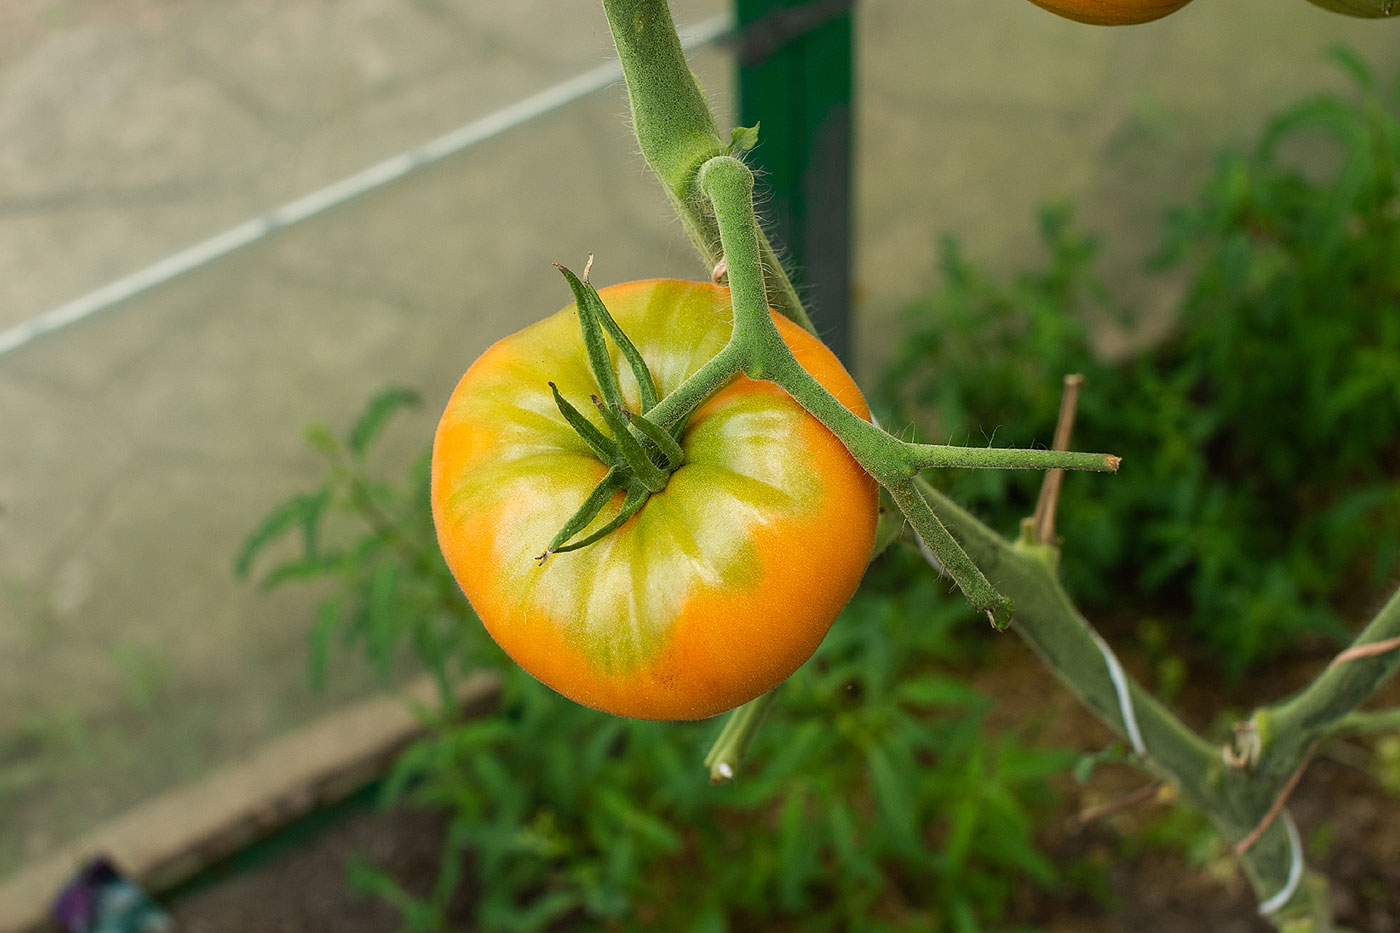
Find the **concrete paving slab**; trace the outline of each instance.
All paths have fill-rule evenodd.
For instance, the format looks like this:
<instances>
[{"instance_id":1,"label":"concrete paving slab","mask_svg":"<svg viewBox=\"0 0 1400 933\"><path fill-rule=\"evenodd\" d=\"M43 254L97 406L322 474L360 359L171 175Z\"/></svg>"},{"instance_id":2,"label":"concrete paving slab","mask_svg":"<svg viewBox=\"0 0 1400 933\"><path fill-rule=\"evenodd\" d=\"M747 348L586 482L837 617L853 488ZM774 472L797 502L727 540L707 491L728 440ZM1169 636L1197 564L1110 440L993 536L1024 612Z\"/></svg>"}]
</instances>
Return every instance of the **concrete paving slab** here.
<instances>
[{"instance_id":1,"label":"concrete paving slab","mask_svg":"<svg viewBox=\"0 0 1400 933\"><path fill-rule=\"evenodd\" d=\"M0 362L0 396L23 403L0 407L0 436L36 438L0 462L0 489L9 490L0 555L6 586L0 592L0 736L14 737L5 752L49 768L44 780L0 789L0 873L182 776L248 751L271 735L371 686L354 661L334 672L331 696L313 697L306 684L306 638L313 593L264 594L231 576L237 545L267 509L320 471L300 439L306 423L324 420L343 428L372 391L392 381L416 386L429 399L443 399L469 362L492 341L568 302L567 288L549 264L557 259L580 265L589 250L597 251L599 283L656 274L701 274L657 190L633 161L634 142L618 115L626 105L616 89L281 234L12 354ZM437 403L405 420L391 440L395 473L428 443ZM726 58L715 52L696 58L711 87L725 87ZM110 752L99 761L74 750L99 745ZM133 753L110 754L124 740Z\"/></svg>"}]
</instances>

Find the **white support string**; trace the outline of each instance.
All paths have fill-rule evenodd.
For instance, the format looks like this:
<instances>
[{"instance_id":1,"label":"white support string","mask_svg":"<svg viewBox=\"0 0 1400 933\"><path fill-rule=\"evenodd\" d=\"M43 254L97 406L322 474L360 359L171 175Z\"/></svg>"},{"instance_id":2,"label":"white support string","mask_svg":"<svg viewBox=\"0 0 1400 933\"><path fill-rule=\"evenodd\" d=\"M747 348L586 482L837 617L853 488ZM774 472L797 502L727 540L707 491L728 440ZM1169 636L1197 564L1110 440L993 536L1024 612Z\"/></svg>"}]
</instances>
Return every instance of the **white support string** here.
<instances>
[{"instance_id":1,"label":"white support string","mask_svg":"<svg viewBox=\"0 0 1400 933\"><path fill-rule=\"evenodd\" d=\"M1110 647L1092 627L1086 628L1104 659L1118 701L1120 716L1123 722L1125 732L1135 752L1139 757L1147 758L1147 751L1137 719L1129 683L1123 667ZM924 541L916 536L921 554L930 565L943 576L946 572L936 556Z\"/></svg>"},{"instance_id":2,"label":"white support string","mask_svg":"<svg viewBox=\"0 0 1400 933\"><path fill-rule=\"evenodd\" d=\"M1103 657L1119 703L1119 710L1125 731L1134 751L1139 757L1147 758L1147 750L1138 723L1128 680L1120 662L1110 647L1095 629L1086 626L1090 635Z\"/></svg>"},{"instance_id":3,"label":"white support string","mask_svg":"<svg viewBox=\"0 0 1400 933\"><path fill-rule=\"evenodd\" d=\"M1287 833L1290 849L1290 861L1287 878L1283 888L1273 896L1259 905L1258 912L1263 917L1271 916L1290 901L1296 892L1302 879L1304 862L1301 841L1297 827L1290 814L1285 810L1280 814Z\"/></svg>"}]
</instances>

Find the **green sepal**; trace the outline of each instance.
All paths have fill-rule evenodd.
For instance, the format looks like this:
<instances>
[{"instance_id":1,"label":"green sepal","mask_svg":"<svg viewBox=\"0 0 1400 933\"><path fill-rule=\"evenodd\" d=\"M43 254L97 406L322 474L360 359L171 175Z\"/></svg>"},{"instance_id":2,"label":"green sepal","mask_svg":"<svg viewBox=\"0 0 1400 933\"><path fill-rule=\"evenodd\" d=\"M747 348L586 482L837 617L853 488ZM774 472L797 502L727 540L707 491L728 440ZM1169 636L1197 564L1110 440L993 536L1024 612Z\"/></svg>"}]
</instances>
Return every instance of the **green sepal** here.
<instances>
[{"instance_id":1,"label":"green sepal","mask_svg":"<svg viewBox=\"0 0 1400 933\"><path fill-rule=\"evenodd\" d=\"M551 381L548 384L553 393L556 404L566 421L588 444L599 458L608 465L616 465L621 455L617 444L607 437L574 406L562 397L555 383Z\"/></svg>"},{"instance_id":2,"label":"green sepal","mask_svg":"<svg viewBox=\"0 0 1400 933\"><path fill-rule=\"evenodd\" d=\"M644 435L654 443L665 458L667 469L674 471L684 463L684 452L675 438L666 430L643 415L634 414L622 408L619 412Z\"/></svg>"},{"instance_id":3,"label":"green sepal","mask_svg":"<svg viewBox=\"0 0 1400 933\"><path fill-rule=\"evenodd\" d=\"M648 411L657 404L658 399L656 387L649 370L639 351L608 311L594 287L585 280L580 280L571 270L556 264L568 282L574 295L591 365L597 378L605 400L620 407L624 407L618 382L607 354L603 332L610 336L631 368L639 388L642 413Z\"/></svg>"},{"instance_id":4,"label":"green sepal","mask_svg":"<svg viewBox=\"0 0 1400 933\"><path fill-rule=\"evenodd\" d=\"M600 411L611 430L625 460L638 480L651 492L658 492L665 488L669 475L652 462L646 452L636 438L631 434L627 422L618 412L623 406L611 407L595 396L589 396Z\"/></svg>"},{"instance_id":5,"label":"green sepal","mask_svg":"<svg viewBox=\"0 0 1400 933\"><path fill-rule=\"evenodd\" d=\"M555 554L580 549L597 541L621 527L627 521L639 511L648 499L650 492L641 482L634 480L628 487L628 491L621 508L616 516L605 525L584 539L553 549Z\"/></svg>"},{"instance_id":6,"label":"green sepal","mask_svg":"<svg viewBox=\"0 0 1400 933\"><path fill-rule=\"evenodd\" d=\"M566 546L568 539L581 532L597 515L614 494L624 486L622 469L614 466L595 487L576 512L556 535L544 552L535 559L542 565L551 554L575 549L582 546L582 543ZM589 538L587 543L597 539L595 535Z\"/></svg>"}]
</instances>

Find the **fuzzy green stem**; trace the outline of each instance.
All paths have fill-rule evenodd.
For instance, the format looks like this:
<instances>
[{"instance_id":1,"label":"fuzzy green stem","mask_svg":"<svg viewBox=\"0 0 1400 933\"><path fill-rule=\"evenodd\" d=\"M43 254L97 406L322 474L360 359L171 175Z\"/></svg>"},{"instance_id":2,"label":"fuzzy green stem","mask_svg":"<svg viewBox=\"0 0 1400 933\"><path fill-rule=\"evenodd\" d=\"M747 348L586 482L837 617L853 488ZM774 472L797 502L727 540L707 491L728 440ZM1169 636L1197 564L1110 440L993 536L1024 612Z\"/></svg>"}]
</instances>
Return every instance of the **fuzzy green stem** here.
<instances>
[{"instance_id":1,"label":"fuzzy green stem","mask_svg":"<svg viewBox=\"0 0 1400 933\"><path fill-rule=\"evenodd\" d=\"M917 471L932 468L1019 469L1035 470L1068 469L1102 472L1117 472L1122 458L1105 454L1040 449L984 448L909 444L906 453L912 468Z\"/></svg>"},{"instance_id":2,"label":"fuzzy green stem","mask_svg":"<svg viewBox=\"0 0 1400 933\"><path fill-rule=\"evenodd\" d=\"M651 421L664 429L675 431L679 429L696 407L723 387L742 371L741 361L743 354L738 344L731 340L717 355L709 360L672 392L660 400L657 405L648 415Z\"/></svg>"},{"instance_id":3,"label":"fuzzy green stem","mask_svg":"<svg viewBox=\"0 0 1400 933\"><path fill-rule=\"evenodd\" d=\"M1117 457L1063 452L957 448L909 444L895 438L849 410L800 365L782 339L768 311L762 286L762 270L752 198L753 178L747 167L734 157L722 156L707 161L699 171L700 188L713 203L729 272L735 325L729 346L735 347L748 377L774 381L841 440L859 464L890 491L923 540L974 606L1000 628L1010 621L1011 604L997 592L914 492L910 481L921 470L931 465L1046 467L1116 469Z\"/></svg>"},{"instance_id":4,"label":"fuzzy green stem","mask_svg":"<svg viewBox=\"0 0 1400 933\"><path fill-rule=\"evenodd\" d=\"M1400 635L1400 591L1397 591L1356 638L1351 646L1302 691L1291 698L1257 714L1255 719L1269 724L1260 760L1260 770L1274 777L1288 774L1289 762L1297 760L1314 740L1333 730L1386 680L1400 669L1400 647L1368 655L1364 649L1369 645L1383 645Z\"/></svg>"},{"instance_id":5,"label":"fuzzy green stem","mask_svg":"<svg viewBox=\"0 0 1400 933\"><path fill-rule=\"evenodd\" d=\"M992 625L999 630L1005 629L1012 619L1013 602L999 593L917 491L914 482L908 481L888 488L898 506L937 561L940 570L948 574L958 585L969 602L978 611L986 614Z\"/></svg>"},{"instance_id":6,"label":"fuzzy green stem","mask_svg":"<svg viewBox=\"0 0 1400 933\"><path fill-rule=\"evenodd\" d=\"M727 152L703 93L686 63L666 0L602 0L628 88L633 125L644 158L662 184L692 242L710 271L716 267L723 255L718 228L712 212L696 186L696 171L706 160ZM760 231L758 236L768 305L811 332L816 332L790 280L767 239Z\"/></svg>"},{"instance_id":7,"label":"fuzzy green stem","mask_svg":"<svg viewBox=\"0 0 1400 933\"><path fill-rule=\"evenodd\" d=\"M725 783L734 777L745 754L776 694L776 688L731 711L719 736L704 760L704 765L709 771L711 784Z\"/></svg>"},{"instance_id":8,"label":"fuzzy green stem","mask_svg":"<svg viewBox=\"0 0 1400 933\"><path fill-rule=\"evenodd\" d=\"M1400 732L1400 708L1374 711L1361 711L1350 713L1337 720L1329 731L1330 735L1359 734L1369 734L1381 732Z\"/></svg>"},{"instance_id":9,"label":"fuzzy green stem","mask_svg":"<svg viewBox=\"0 0 1400 933\"><path fill-rule=\"evenodd\" d=\"M1060 682L1116 733L1127 735L1124 707L1094 630L1072 604L1043 555L1042 549L1011 544L927 483L917 479L917 490L997 589L1015 602L1018 610L1011 626L1034 650ZM1228 841L1243 839L1259 824L1275 800L1275 787L1261 784L1248 773L1224 767L1218 749L1205 742L1131 678L1126 678L1130 706L1147 756L1142 763L1149 771L1173 783L1184 800L1204 813ZM1262 902L1284 889L1293 856L1286 821L1277 819L1240 860ZM1316 885L1303 884L1284 909L1270 918L1280 926L1314 910Z\"/></svg>"}]
</instances>

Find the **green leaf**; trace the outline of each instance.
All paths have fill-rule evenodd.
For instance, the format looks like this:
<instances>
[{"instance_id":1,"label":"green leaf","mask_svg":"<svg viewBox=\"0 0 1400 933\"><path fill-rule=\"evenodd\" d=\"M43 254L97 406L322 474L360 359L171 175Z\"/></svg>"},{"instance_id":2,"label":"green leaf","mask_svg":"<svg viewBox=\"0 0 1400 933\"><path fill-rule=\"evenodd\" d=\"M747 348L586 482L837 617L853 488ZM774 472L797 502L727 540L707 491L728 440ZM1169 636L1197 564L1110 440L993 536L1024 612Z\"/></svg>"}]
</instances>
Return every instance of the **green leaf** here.
<instances>
[{"instance_id":1,"label":"green leaf","mask_svg":"<svg viewBox=\"0 0 1400 933\"><path fill-rule=\"evenodd\" d=\"M393 414L404 408L418 405L421 401L420 395L414 390L404 387L389 387L373 396L349 433L349 449L356 458L362 458Z\"/></svg>"},{"instance_id":2,"label":"green leaf","mask_svg":"<svg viewBox=\"0 0 1400 933\"><path fill-rule=\"evenodd\" d=\"M303 582L337 574L343 570L345 565L345 556L337 551L284 562L275 567L258 584L266 591L290 582Z\"/></svg>"},{"instance_id":3,"label":"green leaf","mask_svg":"<svg viewBox=\"0 0 1400 933\"><path fill-rule=\"evenodd\" d=\"M883 748L875 746L867 750L866 761L873 783L874 796L881 812L881 821L899 851L907 857L919 858L922 853L922 846L917 831L917 815L910 792L910 785L893 766Z\"/></svg>"},{"instance_id":4,"label":"green leaf","mask_svg":"<svg viewBox=\"0 0 1400 933\"><path fill-rule=\"evenodd\" d=\"M332 596L322 601L318 608L310 639L309 672L312 690L318 693L324 689L326 672L329 658L331 640L342 618L343 606L340 598Z\"/></svg>"},{"instance_id":5,"label":"green leaf","mask_svg":"<svg viewBox=\"0 0 1400 933\"><path fill-rule=\"evenodd\" d=\"M1375 91L1377 86L1374 74L1369 67L1353 48L1344 44L1337 44L1328 49L1327 56L1335 63L1351 76L1358 86L1368 91Z\"/></svg>"},{"instance_id":6,"label":"green leaf","mask_svg":"<svg viewBox=\"0 0 1400 933\"><path fill-rule=\"evenodd\" d=\"M308 554L316 541L311 529L319 520L330 498L331 492L329 486L324 486L314 492L297 495L278 506L266 516L245 541L235 561L235 573L240 577L246 577L254 560L263 549L280 538L293 528L302 527Z\"/></svg>"},{"instance_id":7,"label":"green leaf","mask_svg":"<svg viewBox=\"0 0 1400 933\"><path fill-rule=\"evenodd\" d=\"M304 432L304 439L309 446L333 460L339 456L342 449L339 441L335 436L330 426L323 423L316 423L307 427Z\"/></svg>"},{"instance_id":8,"label":"green leaf","mask_svg":"<svg viewBox=\"0 0 1400 933\"><path fill-rule=\"evenodd\" d=\"M760 124L756 123L750 127L736 127L731 130L731 136L726 152L731 155L749 151L756 147L759 141Z\"/></svg>"},{"instance_id":9,"label":"green leaf","mask_svg":"<svg viewBox=\"0 0 1400 933\"><path fill-rule=\"evenodd\" d=\"M390 674L396 640L400 630L396 609L396 597L400 568L395 562L385 560L376 566L371 577L366 598L364 621L366 638L369 651L381 678L387 680Z\"/></svg>"},{"instance_id":10,"label":"green leaf","mask_svg":"<svg viewBox=\"0 0 1400 933\"><path fill-rule=\"evenodd\" d=\"M956 680L934 675L925 675L917 678L905 678L896 688L896 696L904 704L917 707L953 707L985 708L989 702L987 698L976 690Z\"/></svg>"},{"instance_id":11,"label":"green leaf","mask_svg":"<svg viewBox=\"0 0 1400 933\"><path fill-rule=\"evenodd\" d=\"M638 806L620 791L605 786L598 789L597 799L603 810L614 818L618 824L642 838L653 847L663 852L676 852L682 847L682 839L670 825Z\"/></svg>"}]
</instances>

